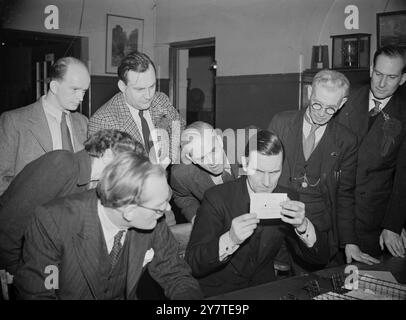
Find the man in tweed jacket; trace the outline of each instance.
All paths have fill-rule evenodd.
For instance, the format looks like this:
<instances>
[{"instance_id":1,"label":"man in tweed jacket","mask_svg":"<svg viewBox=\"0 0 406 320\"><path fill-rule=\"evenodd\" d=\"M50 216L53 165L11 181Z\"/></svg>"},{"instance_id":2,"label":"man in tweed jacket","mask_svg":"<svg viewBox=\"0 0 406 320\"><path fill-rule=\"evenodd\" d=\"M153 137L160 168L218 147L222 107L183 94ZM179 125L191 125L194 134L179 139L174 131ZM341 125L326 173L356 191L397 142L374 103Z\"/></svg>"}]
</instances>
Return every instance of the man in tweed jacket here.
<instances>
[{"instance_id":1,"label":"man in tweed jacket","mask_svg":"<svg viewBox=\"0 0 406 320\"><path fill-rule=\"evenodd\" d=\"M141 116L145 119L148 126L148 130L151 134L155 149L161 149L156 153L161 160L166 156L174 163L179 163L180 132L185 128L185 122L164 93L156 92L156 71L153 61L145 54L137 52L133 52L125 57L118 68L118 75L119 79L118 84L120 91L101 107L96 112L90 119L88 128L89 135L101 129L117 129L128 133L145 146L142 121ZM162 135L158 133L158 138L154 137L154 129L164 129L168 135ZM164 130L157 130L161 132Z\"/></svg>"}]
</instances>

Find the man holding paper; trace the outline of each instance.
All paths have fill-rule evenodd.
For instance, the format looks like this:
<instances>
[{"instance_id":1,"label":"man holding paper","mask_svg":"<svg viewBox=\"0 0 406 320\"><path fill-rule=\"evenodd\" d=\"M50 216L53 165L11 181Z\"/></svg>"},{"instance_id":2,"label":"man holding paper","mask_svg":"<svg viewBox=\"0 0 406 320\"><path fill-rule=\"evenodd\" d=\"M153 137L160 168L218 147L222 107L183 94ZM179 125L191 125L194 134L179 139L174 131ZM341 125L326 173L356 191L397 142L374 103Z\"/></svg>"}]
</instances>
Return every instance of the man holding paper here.
<instances>
[{"instance_id":1,"label":"man holding paper","mask_svg":"<svg viewBox=\"0 0 406 320\"><path fill-rule=\"evenodd\" d=\"M206 192L201 205L197 213L189 243L186 252L186 260L192 268L193 274L199 281L205 296L211 296L275 280L274 266L273 262L284 240L288 243L293 255L297 255L309 264L320 267L327 263L329 254L327 235L319 231L305 216L305 205L300 201L288 200L286 193L291 199L296 196L287 189L277 186L282 167L283 151L281 142L276 135L268 131L259 131L256 135L252 136L246 148L243 166L247 174L234 181L215 186ZM271 203L274 207L272 193L286 195L275 195L280 209L278 219L259 220L256 212L251 212L250 208L262 208ZM265 193L270 196L263 199L256 199L256 195ZM279 204L280 198L284 196L287 200Z\"/></svg>"},{"instance_id":2,"label":"man holding paper","mask_svg":"<svg viewBox=\"0 0 406 320\"><path fill-rule=\"evenodd\" d=\"M345 262L338 248L345 248L346 262L351 263L352 259L369 264L380 262L359 249L358 242L355 231L355 199L354 195L357 158L357 137L332 117L341 108L346 101L349 90L349 80L342 74L333 70L322 70L316 74L308 90L309 106L301 111L288 111L275 115L268 129L276 133L281 139L286 153L279 185L291 188L299 193L300 200L306 204L307 216L319 229L328 232L330 246L331 262L341 264Z\"/></svg>"}]
</instances>

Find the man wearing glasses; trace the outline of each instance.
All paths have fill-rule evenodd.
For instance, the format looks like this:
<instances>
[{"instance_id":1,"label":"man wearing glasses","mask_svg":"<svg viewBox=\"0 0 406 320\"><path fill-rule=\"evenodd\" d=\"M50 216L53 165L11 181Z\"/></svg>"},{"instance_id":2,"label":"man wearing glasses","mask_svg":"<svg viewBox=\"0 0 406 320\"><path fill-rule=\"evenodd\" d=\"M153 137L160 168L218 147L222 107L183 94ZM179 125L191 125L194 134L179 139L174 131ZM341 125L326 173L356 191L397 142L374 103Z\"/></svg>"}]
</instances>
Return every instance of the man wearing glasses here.
<instances>
[{"instance_id":1,"label":"man wearing glasses","mask_svg":"<svg viewBox=\"0 0 406 320\"><path fill-rule=\"evenodd\" d=\"M278 184L294 189L299 193L300 201L304 202L306 207L306 215L320 230L329 232L330 256L330 263L344 263L340 248L344 248L347 263L351 263L352 259L369 264L377 263L377 260L360 251L355 233L355 217L354 198L357 152L357 139L349 130L335 121L332 117L343 105L346 101L349 90L349 80L342 74L332 70L322 70L316 74L308 91L310 103L308 107L299 111L288 111L275 115L270 124L269 129L273 131L281 138L286 154L280 179Z\"/></svg>"},{"instance_id":2,"label":"man wearing glasses","mask_svg":"<svg viewBox=\"0 0 406 320\"><path fill-rule=\"evenodd\" d=\"M404 228L406 220L406 105L405 87L402 96L401 87L406 81L406 51L396 46L386 46L377 50L374 56L370 84L363 87L351 94L345 106L338 115L338 120L356 134L360 143L358 155L355 196L356 202L356 229L362 250L376 256L380 256L385 245L392 255L398 257L404 257L406 250L406 232Z\"/></svg>"},{"instance_id":3,"label":"man wearing glasses","mask_svg":"<svg viewBox=\"0 0 406 320\"><path fill-rule=\"evenodd\" d=\"M178 255L178 245L162 218L165 211L170 210L169 203L171 192L166 180L165 170L159 165L152 165L147 157L131 152L126 152L119 155L105 168L96 189L58 199L37 208L35 216L27 230L23 254L23 263L17 272L14 279L18 297L25 299L137 299L136 291L141 272L147 267L152 277L163 287L166 297L173 299L197 299L202 297L199 285L191 275L190 267Z\"/></svg>"}]
</instances>

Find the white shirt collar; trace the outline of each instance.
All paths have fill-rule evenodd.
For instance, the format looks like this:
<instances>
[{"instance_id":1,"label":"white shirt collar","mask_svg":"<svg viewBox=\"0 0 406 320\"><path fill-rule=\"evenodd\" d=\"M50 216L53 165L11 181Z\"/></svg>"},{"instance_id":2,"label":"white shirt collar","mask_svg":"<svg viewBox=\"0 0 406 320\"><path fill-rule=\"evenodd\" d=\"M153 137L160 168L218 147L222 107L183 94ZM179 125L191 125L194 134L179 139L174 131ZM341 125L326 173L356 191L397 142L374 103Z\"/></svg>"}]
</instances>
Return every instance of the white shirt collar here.
<instances>
[{"instance_id":1,"label":"white shirt collar","mask_svg":"<svg viewBox=\"0 0 406 320\"><path fill-rule=\"evenodd\" d=\"M114 241L114 237L119 231L123 230L125 231L122 240L122 242L125 237L125 236L127 229L120 228L111 222L106 213L105 209L101 203L98 199L97 205L98 209L98 213L102 228L107 244L111 243L111 245Z\"/></svg>"},{"instance_id":2,"label":"white shirt collar","mask_svg":"<svg viewBox=\"0 0 406 320\"><path fill-rule=\"evenodd\" d=\"M380 101L382 103L379 105L379 109L382 110L383 110L391 98L393 96L390 96L384 99L379 99L375 97L374 96L371 90L369 92L369 111L370 111L375 107L375 103L374 103L373 99L376 100Z\"/></svg>"}]
</instances>

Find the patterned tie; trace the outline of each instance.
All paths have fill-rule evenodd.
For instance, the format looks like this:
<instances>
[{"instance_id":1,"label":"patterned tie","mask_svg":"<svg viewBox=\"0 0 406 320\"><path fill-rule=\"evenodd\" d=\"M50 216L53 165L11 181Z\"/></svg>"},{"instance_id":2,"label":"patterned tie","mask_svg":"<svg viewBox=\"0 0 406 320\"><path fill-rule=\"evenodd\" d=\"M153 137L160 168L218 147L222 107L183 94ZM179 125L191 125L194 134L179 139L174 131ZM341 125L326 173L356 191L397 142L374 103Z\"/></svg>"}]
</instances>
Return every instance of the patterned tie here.
<instances>
[{"instance_id":1,"label":"patterned tie","mask_svg":"<svg viewBox=\"0 0 406 320\"><path fill-rule=\"evenodd\" d=\"M148 155L150 150L153 146L153 143L150 138L150 130L147 122L143 114L145 110L139 110L139 115L141 122L142 132L144 143L144 147L147 153Z\"/></svg>"},{"instance_id":2,"label":"patterned tie","mask_svg":"<svg viewBox=\"0 0 406 320\"><path fill-rule=\"evenodd\" d=\"M120 252L122 247L121 243L121 239L125 231L124 230L120 230L114 237L114 243L111 251L109 255L110 257L111 270L112 270L117 262L119 255Z\"/></svg>"},{"instance_id":3,"label":"patterned tie","mask_svg":"<svg viewBox=\"0 0 406 320\"><path fill-rule=\"evenodd\" d=\"M62 112L61 124L60 125L61 129L62 147L63 150L67 150L73 152L73 147L70 135L70 132L68 127L67 124L66 116L67 116L66 112Z\"/></svg>"},{"instance_id":4,"label":"patterned tie","mask_svg":"<svg viewBox=\"0 0 406 320\"><path fill-rule=\"evenodd\" d=\"M305 160L307 161L314 149L315 145L315 131L321 126L316 124L315 124L305 118L305 119L309 124L311 127L310 131L306 139L303 135L303 151Z\"/></svg>"},{"instance_id":5,"label":"patterned tie","mask_svg":"<svg viewBox=\"0 0 406 320\"><path fill-rule=\"evenodd\" d=\"M375 99L372 99L375 105L373 109L370 111L369 112L368 128L368 132L369 131L376 119L378 114L381 112L380 108L379 108L382 102Z\"/></svg>"}]
</instances>

